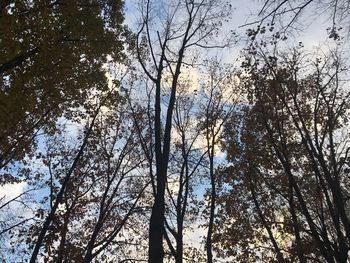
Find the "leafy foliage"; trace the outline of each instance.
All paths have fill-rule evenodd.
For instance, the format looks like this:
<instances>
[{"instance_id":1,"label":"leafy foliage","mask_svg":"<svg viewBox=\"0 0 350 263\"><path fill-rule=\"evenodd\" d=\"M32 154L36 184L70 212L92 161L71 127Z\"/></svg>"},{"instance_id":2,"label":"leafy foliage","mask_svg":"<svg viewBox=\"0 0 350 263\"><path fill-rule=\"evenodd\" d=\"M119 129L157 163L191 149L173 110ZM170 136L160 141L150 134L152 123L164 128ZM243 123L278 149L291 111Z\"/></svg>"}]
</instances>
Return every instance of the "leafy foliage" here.
<instances>
[{"instance_id":1,"label":"leafy foliage","mask_svg":"<svg viewBox=\"0 0 350 263\"><path fill-rule=\"evenodd\" d=\"M243 81L251 96L250 103L233 119L233 123L226 126L226 138L224 147L228 150L228 157L232 162L232 166L223 170L221 180L221 201L224 216L218 221L226 227L223 234L217 234L218 240L222 240L223 247L229 255L236 255L241 261L275 255L258 248L269 241L274 245L270 249L276 253L278 261L294 262L297 258L302 262L309 258L323 258L328 262L340 262L347 257L347 242L348 215L346 211L347 192L343 190L349 184L346 170L349 148L349 135L347 130L349 107L348 99L349 95L342 77L346 71L338 57L333 55L324 61L318 58L312 67L303 67L302 53L296 51L290 56L275 57L276 64L272 64L268 61L248 67L250 76ZM242 122L242 129L234 129L235 122ZM243 249L238 250L232 243Z\"/></svg>"},{"instance_id":2,"label":"leafy foliage","mask_svg":"<svg viewBox=\"0 0 350 263\"><path fill-rule=\"evenodd\" d=\"M50 131L54 129L56 119L64 114L69 117L69 112L72 107L88 106L88 99L92 90L107 90L107 82L103 68L104 63L108 62L107 57L116 61L122 61L126 30L122 25L123 19L122 6L122 1L91 1L87 3L83 1L20 1L2 1L0 21L0 50L1 54L0 65L0 164L2 168L11 160L21 159L36 144L32 142L37 131L42 128Z\"/></svg>"}]
</instances>

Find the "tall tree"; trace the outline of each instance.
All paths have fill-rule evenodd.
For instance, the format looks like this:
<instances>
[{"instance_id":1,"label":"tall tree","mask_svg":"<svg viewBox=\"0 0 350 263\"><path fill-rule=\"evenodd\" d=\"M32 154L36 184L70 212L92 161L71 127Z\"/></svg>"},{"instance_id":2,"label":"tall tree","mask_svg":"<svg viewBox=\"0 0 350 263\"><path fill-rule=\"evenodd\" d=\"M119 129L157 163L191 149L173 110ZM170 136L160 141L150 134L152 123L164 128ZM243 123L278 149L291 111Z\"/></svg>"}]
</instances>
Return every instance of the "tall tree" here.
<instances>
[{"instance_id":1,"label":"tall tree","mask_svg":"<svg viewBox=\"0 0 350 263\"><path fill-rule=\"evenodd\" d=\"M149 262L163 262L164 254L163 243L165 216L165 195L168 171L168 165L170 153L172 123L174 108L177 96L178 81L181 74L182 67L184 63L193 64L194 60L185 61L185 56L192 48L199 47L203 48L208 47L208 41L212 40L215 35L218 31L222 21L218 20L226 17L229 10L221 1L207 0L200 1L176 1L168 3L165 7L160 3L154 3L148 0L142 8L143 12L141 26L137 40L138 59L146 75L155 87L154 131L156 172L156 187L155 198L150 219L149 238ZM156 30L154 20L160 19L159 23L160 29ZM162 97L166 98L167 102L166 106L162 105ZM161 15L156 16L154 12L162 10ZM166 111L164 121L163 119L162 110Z\"/></svg>"},{"instance_id":2,"label":"tall tree","mask_svg":"<svg viewBox=\"0 0 350 263\"><path fill-rule=\"evenodd\" d=\"M342 77L346 72L336 52L323 59L319 58L305 71L301 70L303 64L302 53L296 50L293 54L279 57L262 54L262 65L255 63L250 64L249 69L250 76L246 83L251 95L251 103L245 111L246 116L242 122L244 129L231 138L232 130L227 130L227 146L229 157L239 169L224 180L232 180L232 186L242 181L243 186L256 213L255 217L267 233L278 261L288 259L305 262L309 259L331 262L347 262L349 248L348 241L349 216L347 210L348 194L346 190L348 183L347 171L349 154L349 135L346 129L348 124L347 115L349 111L349 94L347 90L348 82ZM278 235L286 233L291 243L287 248L278 239ZM282 250L290 252L285 255ZM237 158L237 151L241 154ZM277 233L272 229L278 229Z\"/></svg>"},{"instance_id":3,"label":"tall tree","mask_svg":"<svg viewBox=\"0 0 350 263\"><path fill-rule=\"evenodd\" d=\"M207 193L208 200L208 205L205 209L210 211L205 211L205 214L208 214L208 226L205 245L206 246L207 262L209 263L213 262L213 243L214 221L216 214L217 184L215 159L219 151L219 145L222 138L222 131L224 126L238 106L238 100L240 99L237 81L237 75L233 66L228 64L224 65L220 65L217 61L213 60L206 68L207 77L203 77L204 81L202 82L199 97L201 98L199 104L200 111L199 115L200 119L200 128L203 134L208 162L208 178L210 187Z\"/></svg>"},{"instance_id":4,"label":"tall tree","mask_svg":"<svg viewBox=\"0 0 350 263\"><path fill-rule=\"evenodd\" d=\"M88 122L88 128L75 135L68 129L59 134L47 135L47 142L42 142L40 157L37 157L36 162L41 161L41 165L34 172L38 173L35 182L27 182L34 185L38 188L42 184L42 196L36 198L35 221L22 226L17 226L17 230L11 233L19 237L12 246L17 254L16 261L22 254L25 261L31 253L31 261L44 260L51 262L65 262L69 260L80 262L90 262L94 260L102 260L107 262L111 255L108 250L113 249L112 258L124 260L134 257L130 251L141 245L138 241L141 223L141 219L145 220L139 207L140 200L144 198L144 191L148 185L149 178L142 176L144 164L143 156L139 154L138 140L135 139L136 135L134 123L130 121L128 105L119 103L113 107L103 107L102 111L98 108L92 121ZM19 250L27 242L27 248L24 253ZM114 100L114 96L109 93L109 99ZM70 132L71 140L65 140ZM76 150L77 143L83 145ZM25 228L29 224L29 231ZM13 236L10 241L14 241Z\"/></svg>"},{"instance_id":5,"label":"tall tree","mask_svg":"<svg viewBox=\"0 0 350 263\"><path fill-rule=\"evenodd\" d=\"M183 236L190 231L189 226L198 220L198 213L193 213L192 207L195 202L196 198L195 190L198 186L199 176L207 153L201 142L202 139L200 126L197 119L198 107L201 98L193 86L197 85L196 80L187 79L183 77L179 83L178 96L175 105L175 109L173 122L174 130L174 135L172 140L174 145L169 162L169 171L167 187L166 204L166 219L165 224L166 228L165 237L168 246L172 255L177 263L181 263L186 259L190 252L194 252L194 249ZM172 242L172 237L174 240L175 245Z\"/></svg>"}]
</instances>

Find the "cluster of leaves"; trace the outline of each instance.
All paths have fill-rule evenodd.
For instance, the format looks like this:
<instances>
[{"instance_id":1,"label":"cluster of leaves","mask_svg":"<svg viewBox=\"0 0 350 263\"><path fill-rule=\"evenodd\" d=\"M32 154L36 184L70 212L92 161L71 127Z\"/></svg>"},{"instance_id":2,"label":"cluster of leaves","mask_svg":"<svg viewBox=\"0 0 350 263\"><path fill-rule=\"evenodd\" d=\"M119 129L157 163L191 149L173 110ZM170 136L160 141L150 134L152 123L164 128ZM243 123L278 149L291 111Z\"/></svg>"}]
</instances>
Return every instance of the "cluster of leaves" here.
<instances>
[{"instance_id":1,"label":"cluster of leaves","mask_svg":"<svg viewBox=\"0 0 350 263\"><path fill-rule=\"evenodd\" d=\"M277 262L294 262L298 260L304 262L309 259L342 262L347 259L348 243L347 230L350 216L347 212L347 198L349 155L349 135L347 131L349 108L349 95L342 77L347 71L341 64L340 59L334 54L323 61L318 58L312 66L306 67L302 59L303 55L297 50L292 55L275 58L276 63L272 64L269 60L249 68L250 75L242 81L247 90L251 94L249 102L226 127L224 146L233 165L221 171L220 179L222 212L223 216L218 218L218 224L226 226L223 231L218 232L216 236L224 255L232 255L247 262L269 258L277 258ZM241 123L241 128L237 129L237 123Z\"/></svg>"},{"instance_id":2,"label":"cluster of leaves","mask_svg":"<svg viewBox=\"0 0 350 263\"><path fill-rule=\"evenodd\" d=\"M35 146L34 140L35 134L39 129L44 128L48 131L53 131L57 118L63 114L70 118L69 109L76 107L87 106L87 99L92 90L107 90L107 82L102 65L107 62L107 55L116 61L121 61L123 57L123 45L127 31L123 24L122 1L67 1L60 0L52 1L19 1L2 1L0 13L0 50L1 54L0 67L0 167L4 167L9 161L20 159Z\"/></svg>"}]
</instances>

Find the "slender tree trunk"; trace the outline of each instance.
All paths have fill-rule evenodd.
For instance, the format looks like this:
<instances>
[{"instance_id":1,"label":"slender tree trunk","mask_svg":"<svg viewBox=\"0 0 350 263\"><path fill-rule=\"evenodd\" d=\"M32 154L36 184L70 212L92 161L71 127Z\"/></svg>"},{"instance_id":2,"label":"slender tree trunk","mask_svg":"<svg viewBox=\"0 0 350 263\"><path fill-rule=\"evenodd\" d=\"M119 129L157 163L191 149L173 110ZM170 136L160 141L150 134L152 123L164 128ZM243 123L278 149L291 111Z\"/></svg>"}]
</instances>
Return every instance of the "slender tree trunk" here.
<instances>
[{"instance_id":1,"label":"slender tree trunk","mask_svg":"<svg viewBox=\"0 0 350 263\"><path fill-rule=\"evenodd\" d=\"M295 238L297 253L300 263L306 263L306 260L303 251L301 239L300 235L300 231L297 216L295 210L294 198L293 191L293 186L291 180L288 179L289 185L288 183L289 189L289 198L288 203L289 201L290 210L292 218L293 230L294 230Z\"/></svg>"},{"instance_id":2,"label":"slender tree trunk","mask_svg":"<svg viewBox=\"0 0 350 263\"><path fill-rule=\"evenodd\" d=\"M64 223L62 227L61 233L60 234L61 238L59 248L57 260L56 262L59 263L63 262L63 260L65 252L66 238L68 230L68 226L70 214L70 211L67 211L66 215L64 217Z\"/></svg>"},{"instance_id":3,"label":"slender tree trunk","mask_svg":"<svg viewBox=\"0 0 350 263\"><path fill-rule=\"evenodd\" d=\"M179 193L177 207L177 227L176 246L176 259L175 257L176 263L182 263L183 261L183 224L184 216L182 208L180 193L182 197L182 192L183 188L181 186L180 189ZM183 182L181 178L180 180L180 184L183 184ZM186 204L183 205L186 206ZM186 198L185 196L184 199Z\"/></svg>"},{"instance_id":4,"label":"slender tree trunk","mask_svg":"<svg viewBox=\"0 0 350 263\"><path fill-rule=\"evenodd\" d=\"M183 261L183 227L187 204L189 189L189 172L187 158L189 157L186 155L184 155L185 161L185 181L184 183L183 178L181 175L180 181L181 185L179 193L182 195L183 189L184 191L183 199L179 196L178 198L177 205L177 225L178 231L176 241L176 248L177 254L176 259L176 263L182 263ZM183 153L185 153L185 149L183 149ZM184 201L182 203L181 200L182 200ZM183 142L184 144L184 139Z\"/></svg>"},{"instance_id":5,"label":"slender tree trunk","mask_svg":"<svg viewBox=\"0 0 350 263\"><path fill-rule=\"evenodd\" d=\"M207 258L207 262L209 263L213 263L212 244L212 237L214 222L215 211L216 193L215 181L214 170L213 149L208 150L211 151L210 156L210 173L211 189L210 210L209 220L207 236L206 244ZM215 147L213 143L212 148Z\"/></svg>"}]
</instances>

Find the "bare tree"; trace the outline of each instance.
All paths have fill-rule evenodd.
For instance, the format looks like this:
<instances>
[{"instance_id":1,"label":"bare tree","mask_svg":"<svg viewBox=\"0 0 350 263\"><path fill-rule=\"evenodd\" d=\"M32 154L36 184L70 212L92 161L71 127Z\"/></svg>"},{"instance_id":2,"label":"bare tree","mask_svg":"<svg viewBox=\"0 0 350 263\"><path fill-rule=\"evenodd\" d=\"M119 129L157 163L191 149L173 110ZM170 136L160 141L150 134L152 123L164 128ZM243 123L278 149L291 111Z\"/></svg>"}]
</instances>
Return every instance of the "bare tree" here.
<instances>
[{"instance_id":1,"label":"bare tree","mask_svg":"<svg viewBox=\"0 0 350 263\"><path fill-rule=\"evenodd\" d=\"M217 43L213 45L209 43L218 32L220 26L229 11L222 2L213 0L191 1L172 1L164 5L147 1L142 7L142 22L137 38L137 49L139 61L147 77L155 88L154 132L156 172L156 192L150 220L149 237L149 262L163 262L164 254L163 244L165 216L165 196L170 153L172 122L177 93L178 83L182 68L184 64L193 65L195 58L185 59L186 54L193 48L198 47L204 48L217 47ZM166 98L166 106L162 105L162 98ZM155 27L157 22L159 22L159 31ZM166 113L163 121L162 109ZM159 17L161 21L154 21Z\"/></svg>"},{"instance_id":2,"label":"bare tree","mask_svg":"<svg viewBox=\"0 0 350 263\"><path fill-rule=\"evenodd\" d=\"M191 199L195 198L194 194L195 182L203 165L204 158L207 153L201 143L201 133L195 113L198 112L198 105L200 97L192 88L183 83L179 83L179 88L178 97L175 105L174 122L174 135L173 142L174 146L169 163L169 171L167 189L167 201L166 206L167 210L165 223L166 227L165 238L171 253L177 263L183 262L186 254L186 244L184 238L185 232L189 230L188 224L194 223L197 218L191 211ZM175 245L172 245L172 236L175 240ZM188 80L190 86L195 84Z\"/></svg>"}]
</instances>

